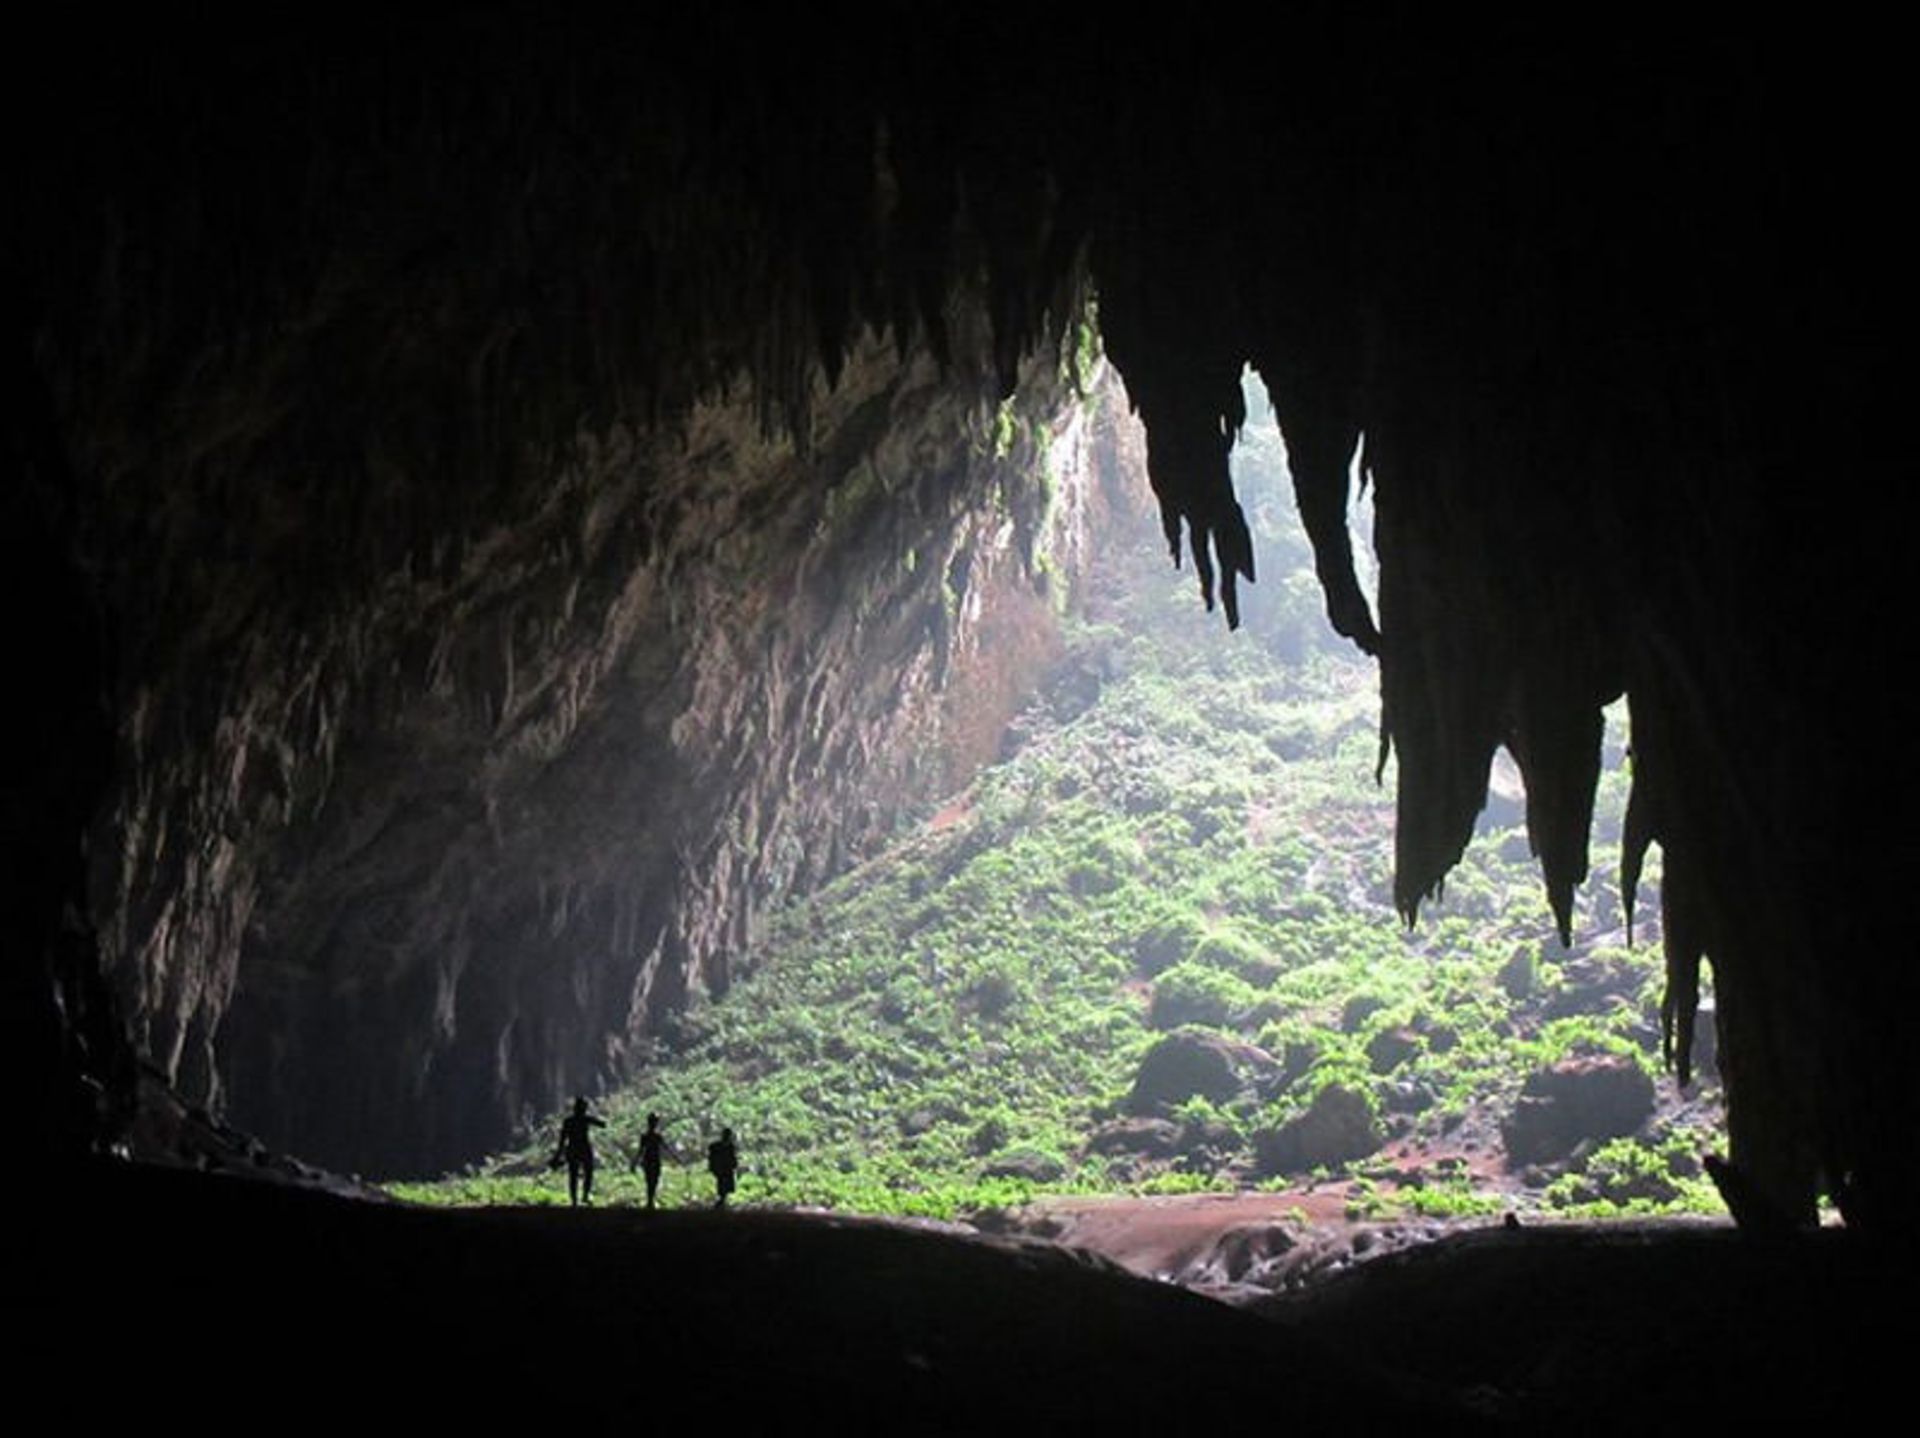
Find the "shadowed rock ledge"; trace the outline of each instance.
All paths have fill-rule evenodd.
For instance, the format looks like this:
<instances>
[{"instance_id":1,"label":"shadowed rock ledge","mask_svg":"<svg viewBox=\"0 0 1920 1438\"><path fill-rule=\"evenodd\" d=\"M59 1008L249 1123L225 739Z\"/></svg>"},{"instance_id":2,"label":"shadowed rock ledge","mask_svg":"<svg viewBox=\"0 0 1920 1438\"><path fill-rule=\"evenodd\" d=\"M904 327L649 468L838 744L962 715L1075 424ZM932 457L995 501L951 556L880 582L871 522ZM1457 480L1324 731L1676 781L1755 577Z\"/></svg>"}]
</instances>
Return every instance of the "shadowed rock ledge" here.
<instances>
[{"instance_id":1,"label":"shadowed rock ledge","mask_svg":"<svg viewBox=\"0 0 1920 1438\"><path fill-rule=\"evenodd\" d=\"M1446 1397L1349 1364L1312 1342L1218 1304L1050 1245L1001 1242L881 1223L792 1214L541 1210L419 1211L198 1175L98 1166L56 1205L34 1208L39 1257L15 1269L17 1297L37 1316L22 1357L46 1384L87 1393L99 1414L133 1422L187 1392L201 1421L219 1429L275 1422L457 1421L704 1420L743 1433L780 1432L809 1421L856 1433L1172 1432L1189 1423L1239 1427L1282 1392L1289 1414L1332 1421L1349 1412L1426 1431L1465 1412ZM210 1254L270 1256L224 1263Z\"/></svg>"}]
</instances>

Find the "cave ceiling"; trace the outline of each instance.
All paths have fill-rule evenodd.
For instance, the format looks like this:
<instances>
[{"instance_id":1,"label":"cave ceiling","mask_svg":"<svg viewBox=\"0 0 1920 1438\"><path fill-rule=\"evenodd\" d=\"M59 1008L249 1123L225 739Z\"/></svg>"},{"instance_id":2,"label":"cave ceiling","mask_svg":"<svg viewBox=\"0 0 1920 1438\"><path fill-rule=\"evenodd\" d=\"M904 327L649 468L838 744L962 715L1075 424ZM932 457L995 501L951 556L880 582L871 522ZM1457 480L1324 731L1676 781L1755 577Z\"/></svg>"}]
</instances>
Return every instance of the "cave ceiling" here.
<instances>
[{"instance_id":1,"label":"cave ceiling","mask_svg":"<svg viewBox=\"0 0 1920 1438\"><path fill-rule=\"evenodd\" d=\"M516 680L459 681L463 655L432 652L436 614L521 607L514 673L578 687L595 661L656 668L649 695L700 681L686 656L607 638L685 608L749 647L767 637L728 606L805 551L806 487L841 483L894 435L922 435L894 510L919 528L860 541L833 562L870 565L966 527L941 496L983 494L997 481L955 456L968 420L1009 396L1036 416L1090 317L1141 418L1168 546L1229 624L1257 562L1226 468L1250 363L1274 395L1334 627L1381 662L1383 752L1397 761L1396 896L1410 922L1468 842L1497 746L1526 773L1529 829L1561 928L1584 872L1603 703L1628 695L1636 740L1628 889L1647 844L1663 846L1672 1061L1684 1073L1703 957L1714 970L1735 1157L1768 1213L1799 1220L1822 1183L1867 1217L1910 1177L1916 1085L1896 1057L1914 986L1895 906L1909 843L1876 837L1910 802L1911 535L1879 502L1899 464L1888 357L1904 315L1905 236L1889 210L1904 130L1871 37L1768 33L1634 16L1470 26L1419 7L1287 7L1215 21L953 16L872 26L736 16L537 25L520 16L362 26L319 20L293 36L147 34L54 57L25 92L36 114L9 229L25 324L12 537L18 571L52 599L29 650L50 694L16 813L46 813L20 920L38 952L21 1005L65 994L40 1048L73 1051L90 943L149 1055L216 1090L220 1024L298 966L276 951L245 958L261 894L381 840L350 823L257 858L263 808L281 829L347 765L373 794L414 787L407 822L473 797L461 774L507 763L500 741L443 743L423 777L396 727L344 722L340 713L429 715ZM1344 521L1355 454L1377 503L1378 612L1356 585ZM223 734L252 724L281 763L263 790L218 769ZM781 653L800 691L841 642L826 617ZM447 985L423 983L396 1035L452 1023ZM543 1099L584 1073L516 1040ZM682 931L658 982L677 993L708 951ZM282 1015L236 1046L265 1074ZM686 737L635 709L631 733ZM164 828L168 857L125 858ZM489 811L460 834L514 824Z\"/></svg>"}]
</instances>

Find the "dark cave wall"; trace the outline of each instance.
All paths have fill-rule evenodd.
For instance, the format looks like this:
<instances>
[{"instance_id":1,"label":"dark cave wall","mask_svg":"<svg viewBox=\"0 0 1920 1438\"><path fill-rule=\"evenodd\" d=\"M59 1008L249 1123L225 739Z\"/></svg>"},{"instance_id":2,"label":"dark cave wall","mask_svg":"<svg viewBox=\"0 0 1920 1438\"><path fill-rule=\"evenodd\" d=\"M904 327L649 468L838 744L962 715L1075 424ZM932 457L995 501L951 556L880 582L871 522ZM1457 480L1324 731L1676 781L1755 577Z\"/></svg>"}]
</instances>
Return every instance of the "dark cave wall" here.
<instances>
[{"instance_id":1,"label":"dark cave wall","mask_svg":"<svg viewBox=\"0 0 1920 1438\"><path fill-rule=\"evenodd\" d=\"M512 1124L625 1071L634 1045L693 988L723 988L765 905L830 877L886 837L911 806L947 792L996 750L1000 728L1056 642L1055 611L1096 508L1095 405L1043 373L1012 403L1003 453L988 397L869 337L812 409L808 458L759 432L751 387L692 412L680 432L585 435L535 473L490 527L428 566L407 562L324 617L264 607L224 621L217 589L199 600L210 621L245 629L218 646L219 687L208 696L200 663L145 677L121 735L125 787L97 825L95 901L139 1045L188 1093L222 1101L235 1123L318 1160L384 1174L432 1172L504 1141ZM1035 481L1041 428L1051 483ZM329 542L353 548L363 536L344 526Z\"/></svg>"},{"instance_id":2,"label":"dark cave wall","mask_svg":"<svg viewBox=\"0 0 1920 1438\"><path fill-rule=\"evenodd\" d=\"M659 447L690 434L689 465L741 472L749 413L763 424L769 496L785 449L844 489L905 401L839 416L833 397L876 392L874 333L893 339L902 375L936 362L967 399L1014 388L1023 354L1049 371L1091 280L1108 349L1141 411L1170 542L1229 613L1255 562L1225 468L1246 361L1275 394L1335 626L1378 655L1400 803L1397 894L1410 917L1459 855L1501 742L1527 771L1531 831L1557 908L1583 871L1601 702L1625 689L1636 723L1634 835L1663 844L1677 1065L1703 954L1715 975L1735 1158L1777 1216L1804 1219L1822 1181L1865 1216L1911 1188L1917 1087L1897 1056L1915 993L1897 901L1911 846L1874 833L1914 801L1910 699L1868 700L1914 649L1905 528L1860 522L1893 473L1904 231L1881 204L1901 124L1873 54L1814 35L1753 35L1672 20L1569 36L1562 16L1475 27L1406 7L1276 10L1277 48L1219 30L1091 31L1071 18L936 17L909 34L789 28L465 25L183 56L163 46L76 90L85 121L29 164L41 200L22 232L32 370L75 503L55 523L109 632L119 809L95 858L108 952L150 1051L205 1088L208 1054L297 1107L304 1057L351 1044L351 1010L290 997L345 951L401 954L384 995L406 1034L471 1033L461 1002L542 1015L547 1033L492 1037L456 1060L511 1100L560 1089L607 1058L608 1018L641 987L664 996L737 943L739 918L691 904L703 936L637 918L554 876L627 864L717 903L784 869L735 865L730 832L778 849L784 806L705 790L616 861L553 829L582 784L560 753L672 754L714 774L747 742L779 755L798 741L754 712L835 669L846 613L768 629L717 577L789 574L797 511L737 498L730 478L673 481ZM558 927L628 956L514 993L501 935ZM1361 438L1379 512L1380 614L1369 614L1344 549L1347 466ZM689 663L607 636L613 614L699 616L726 637ZM467 921L431 934L373 880L401 852ZM341 795L326 840L261 868L245 833ZM602 668L653 653L634 692L661 696L626 723L601 722ZM600 523L647 526L622 545L672 563L626 594ZM358 1097L357 1125L413 1099L383 1078ZM251 1014L208 1041L239 962ZM487 845L513 855L513 892L479 879ZM329 878L356 868L375 892L347 912ZM591 1058L570 1048L574 1012L600 1014ZM982 493L978 473L933 461L951 493Z\"/></svg>"},{"instance_id":3,"label":"dark cave wall","mask_svg":"<svg viewBox=\"0 0 1920 1438\"><path fill-rule=\"evenodd\" d=\"M755 436L749 398L695 413L686 443L593 446L579 476L606 524L584 567L535 520L514 525L513 614L546 582L572 598L535 642L487 611L503 565L480 559L454 590L476 592L470 613L447 619L397 593L393 627L468 653L459 669L386 685L342 729L328 807L271 850L219 1051L236 1118L322 1156L389 1171L427 1171L501 1141L506 1120L535 1114L626 1069L633 1046L692 989L724 988L766 905L813 887L875 848L913 806L948 792L995 752L1001 727L1057 643L1055 607L1094 485L1090 409L1044 407L1057 479L1049 511L1031 477L1032 444L995 458L990 415L922 363L901 365L879 344L864 347L816 414L813 459Z\"/></svg>"},{"instance_id":4,"label":"dark cave wall","mask_svg":"<svg viewBox=\"0 0 1920 1438\"><path fill-rule=\"evenodd\" d=\"M684 81L616 87L637 56L499 50L482 34L483 64L455 50L348 56L339 67L266 45L246 55L130 62L104 123L45 173L46 223L24 256L37 283L33 367L72 473L42 477L112 643L106 683L117 742L106 800L91 828L91 913L137 1049L189 1095L311 1158L382 1173L429 1172L504 1140L514 1121L605 1082L689 989L723 987L763 905L838 871L996 752L1003 724L1056 641L1055 624L1099 511L1091 352L1021 361L1041 317L991 287L981 231L948 194L897 203L899 237L877 274L874 191L894 183L877 117L774 91L724 108ZM1059 331L1080 319L1079 279L1063 259L1043 298Z\"/></svg>"}]
</instances>

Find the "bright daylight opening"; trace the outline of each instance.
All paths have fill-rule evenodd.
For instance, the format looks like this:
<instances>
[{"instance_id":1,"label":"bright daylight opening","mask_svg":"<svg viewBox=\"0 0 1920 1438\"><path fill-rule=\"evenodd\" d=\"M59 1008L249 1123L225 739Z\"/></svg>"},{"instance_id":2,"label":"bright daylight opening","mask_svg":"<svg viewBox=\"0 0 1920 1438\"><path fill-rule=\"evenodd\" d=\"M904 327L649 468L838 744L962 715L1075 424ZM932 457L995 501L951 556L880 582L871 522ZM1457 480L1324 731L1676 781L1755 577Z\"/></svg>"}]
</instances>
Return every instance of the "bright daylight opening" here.
<instances>
[{"instance_id":1,"label":"bright daylight opening","mask_svg":"<svg viewBox=\"0 0 1920 1438\"><path fill-rule=\"evenodd\" d=\"M1121 460L1106 549L1065 607L1064 644L1000 745L1001 761L926 811L879 854L771 915L728 991L679 1015L626 1090L601 1100L601 1202L641 1202L641 1151L662 1155L659 1201L671 1207L712 1201L707 1155L723 1124L738 1136L738 1201L920 1215L1067 1238L1145 1271L1198 1283L1276 1285L1467 1222L1719 1209L1697 1155L1720 1140L1710 1011L1701 1016L1696 1083L1684 1094L1661 1072L1658 863L1643 881L1632 946L1616 885L1629 764L1624 704L1609 712L1590 878L1579 896L1573 947L1561 950L1528 843L1520 770L1501 752L1473 846L1410 933L1392 908L1393 772L1377 785L1378 670L1329 628L1271 406L1249 371L1248 422L1231 458L1262 578L1243 596L1244 628L1230 634L1171 566L1148 498L1137 426L1109 381L1031 448L1052 504L1095 502L1066 471L1104 425ZM522 1147L457 1178L403 1190L428 1200L564 1201L552 1117L538 1122ZM1355 470L1354 543L1363 588L1377 595L1370 493ZM1015 439L1002 412L989 437L1003 454ZM649 1113L661 1116L660 1141L643 1140ZM1055 574L1038 552L1036 584Z\"/></svg>"}]
</instances>

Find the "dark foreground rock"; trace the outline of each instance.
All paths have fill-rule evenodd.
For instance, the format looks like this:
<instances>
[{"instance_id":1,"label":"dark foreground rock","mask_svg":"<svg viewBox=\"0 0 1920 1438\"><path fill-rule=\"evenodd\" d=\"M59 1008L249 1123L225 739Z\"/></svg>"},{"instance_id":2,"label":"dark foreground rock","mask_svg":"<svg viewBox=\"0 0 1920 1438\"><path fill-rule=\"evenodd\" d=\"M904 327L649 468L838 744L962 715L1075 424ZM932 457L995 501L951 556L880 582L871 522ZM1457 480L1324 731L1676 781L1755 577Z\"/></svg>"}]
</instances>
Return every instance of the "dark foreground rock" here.
<instances>
[{"instance_id":1,"label":"dark foreground rock","mask_svg":"<svg viewBox=\"0 0 1920 1438\"><path fill-rule=\"evenodd\" d=\"M1401 1376L1441 1385L1530 1433L1872 1431L1906 1409L1911 1342L1907 1326L1887 1319L1910 1304L1916 1257L1911 1243L1892 1249L1837 1229L1760 1241L1722 1224L1671 1222L1480 1229L1387 1255L1319 1286L1254 1301L1250 1308L1335 1347L1352 1360L1385 1364Z\"/></svg>"},{"instance_id":2,"label":"dark foreground rock","mask_svg":"<svg viewBox=\"0 0 1920 1438\"><path fill-rule=\"evenodd\" d=\"M1134 1278L1107 1262L1048 1244L991 1240L890 1223L768 1212L513 1209L430 1211L194 1174L109 1166L51 1175L14 1219L9 1297L32 1324L11 1357L47 1395L85 1394L90 1420L142 1425L190 1400L197 1430L387 1430L402 1422L537 1421L544 1432L608 1417L632 1426L674 1412L732 1435L784 1432L1112 1433L1222 1431L1246 1425L1284 1392L1289 1422L1358 1424L1363 1431L1447 1431L1461 1415L1449 1404L1414 1396L1301 1336L1175 1287Z\"/></svg>"}]
</instances>

